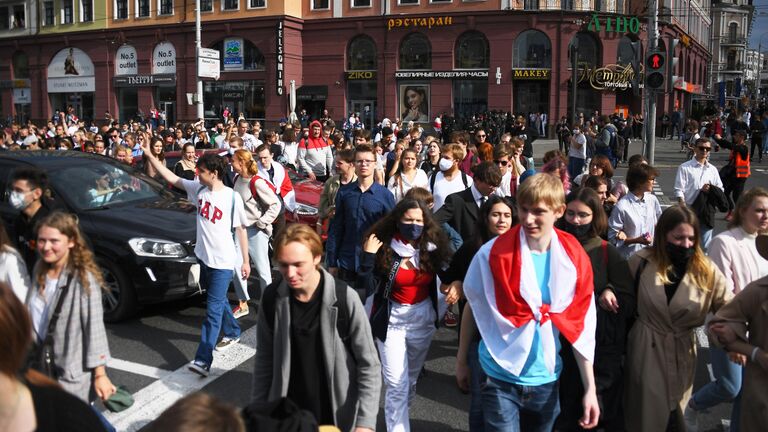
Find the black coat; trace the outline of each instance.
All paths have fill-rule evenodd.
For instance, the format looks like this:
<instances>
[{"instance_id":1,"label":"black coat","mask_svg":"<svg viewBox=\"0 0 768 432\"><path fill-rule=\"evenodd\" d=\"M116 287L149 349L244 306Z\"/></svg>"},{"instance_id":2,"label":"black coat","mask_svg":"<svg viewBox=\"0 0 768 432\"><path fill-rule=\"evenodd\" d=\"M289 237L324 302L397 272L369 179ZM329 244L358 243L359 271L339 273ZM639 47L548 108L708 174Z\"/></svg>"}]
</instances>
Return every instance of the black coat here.
<instances>
[{"instance_id":1,"label":"black coat","mask_svg":"<svg viewBox=\"0 0 768 432\"><path fill-rule=\"evenodd\" d=\"M699 219L702 227L713 228L715 223L715 215L716 211L725 212L729 210L729 202L724 192L720 188L711 185L708 193L701 191L695 200L691 205L691 209L695 212Z\"/></svg>"},{"instance_id":2,"label":"black coat","mask_svg":"<svg viewBox=\"0 0 768 432\"><path fill-rule=\"evenodd\" d=\"M434 215L436 220L439 224L446 223L458 232L464 242L471 240L478 234L479 206L472 193L471 187L462 191L451 194L447 196L444 204Z\"/></svg>"}]
</instances>

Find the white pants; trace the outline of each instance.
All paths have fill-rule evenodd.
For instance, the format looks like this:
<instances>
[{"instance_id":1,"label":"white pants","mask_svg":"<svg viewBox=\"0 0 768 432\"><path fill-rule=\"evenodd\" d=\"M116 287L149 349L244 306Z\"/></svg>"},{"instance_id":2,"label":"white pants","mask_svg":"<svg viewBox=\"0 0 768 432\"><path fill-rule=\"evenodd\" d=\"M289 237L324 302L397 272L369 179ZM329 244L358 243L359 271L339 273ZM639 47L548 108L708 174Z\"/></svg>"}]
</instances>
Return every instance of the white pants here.
<instances>
[{"instance_id":1,"label":"white pants","mask_svg":"<svg viewBox=\"0 0 768 432\"><path fill-rule=\"evenodd\" d=\"M269 235L265 232L255 227L247 228L249 254L255 268L251 270L258 274L259 282L259 296L261 296L265 288L272 283L271 266L268 253L269 243Z\"/></svg>"},{"instance_id":2,"label":"white pants","mask_svg":"<svg viewBox=\"0 0 768 432\"><path fill-rule=\"evenodd\" d=\"M417 380L427 356L431 340L436 330L434 323L436 315L429 298L416 305L402 305L393 303L390 315L386 341L376 340L381 359L383 380L386 386L385 401L385 419L388 432L410 432L409 413L409 406L415 394Z\"/></svg>"}]
</instances>

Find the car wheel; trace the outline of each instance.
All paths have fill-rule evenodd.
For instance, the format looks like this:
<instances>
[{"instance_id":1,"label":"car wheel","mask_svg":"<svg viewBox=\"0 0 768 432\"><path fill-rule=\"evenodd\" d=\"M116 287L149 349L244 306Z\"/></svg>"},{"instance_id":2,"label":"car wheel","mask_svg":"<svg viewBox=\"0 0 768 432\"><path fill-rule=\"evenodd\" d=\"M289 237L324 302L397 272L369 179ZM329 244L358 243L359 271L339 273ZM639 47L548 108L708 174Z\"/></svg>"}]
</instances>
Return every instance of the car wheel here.
<instances>
[{"instance_id":1,"label":"car wheel","mask_svg":"<svg viewBox=\"0 0 768 432\"><path fill-rule=\"evenodd\" d=\"M115 322L123 320L133 315L136 311L136 296L132 284L121 270L114 264L108 261L100 260L99 264L102 270L102 274L104 281L104 289L102 292L102 300L104 319L107 322Z\"/></svg>"}]
</instances>

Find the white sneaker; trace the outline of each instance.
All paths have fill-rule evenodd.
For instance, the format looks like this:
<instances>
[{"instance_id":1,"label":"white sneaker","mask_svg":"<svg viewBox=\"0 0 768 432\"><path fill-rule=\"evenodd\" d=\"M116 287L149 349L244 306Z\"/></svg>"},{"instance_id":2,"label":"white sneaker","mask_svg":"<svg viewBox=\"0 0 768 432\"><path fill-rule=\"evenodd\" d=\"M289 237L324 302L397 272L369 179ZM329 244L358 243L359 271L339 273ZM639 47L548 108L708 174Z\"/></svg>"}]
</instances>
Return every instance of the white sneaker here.
<instances>
[{"instance_id":1,"label":"white sneaker","mask_svg":"<svg viewBox=\"0 0 768 432\"><path fill-rule=\"evenodd\" d=\"M686 428L687 432L698 432L698 411L695 410L688 405L687 405L683 413L684 421Z\"/></svg>"},{"instance_id":2,"label":"white sneaker","mask_svg":"<svg viewBox=\"0 0 768 432\"><path fill-rule=\"evenodd\" d=\"M215 350L219 352L223 352L230 348L236 344L240 341L240 338L231 338L225 337L215 346Z\"/></svg>"}]
</instances>

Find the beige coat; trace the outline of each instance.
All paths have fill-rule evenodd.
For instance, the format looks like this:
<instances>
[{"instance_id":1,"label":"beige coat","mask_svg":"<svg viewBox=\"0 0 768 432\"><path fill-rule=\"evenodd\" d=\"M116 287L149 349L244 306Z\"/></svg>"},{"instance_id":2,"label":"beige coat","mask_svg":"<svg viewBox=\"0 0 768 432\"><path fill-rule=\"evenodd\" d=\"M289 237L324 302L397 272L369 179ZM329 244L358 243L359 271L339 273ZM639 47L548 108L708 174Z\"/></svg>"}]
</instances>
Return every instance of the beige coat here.
<instances>
[{"instance_id":1,"label":"beige coat","mask_svg":"<svg viewBox=\"0 0 768 432\"><path fill-rule=\"evenodd\" d=\"M731 303L718 310L715 320L726 320L741 339L747 341L746 335L749 330L748 342L752 345L759 347L764 351L768 350L768 277L764 277L748 285L735 297ZM741 420L740 431L745 432L764 432L768 426L768 371L761 368L759 364L749 361L744 370L741 400Z\"/></svg>"},{"instance_id":2,"label":"beige coat","mask_svg":"<svg viewBox=\"0 0 768 432\"><path fill-rule=\"evenodd\" d=\"M656 275L657 267L650 257L650 249L644 249L628 260L632 276L638 270L641 259L646 258L648 262L641 276L637 296L637 320L629 334L625 372L625 424L628 432L657 432L666 430L669 413L678 410L681 414L691 395L696 362L695 328L704 324L708 312L715 312L731 298L732 294L727 291L724 275L712 265L715 272L714 284L707 293L696 287L688 274L681 281L672 300L668 305L663 285ZM678 430L686 431L680 414Z\"/></svg>"}]
</instances>

